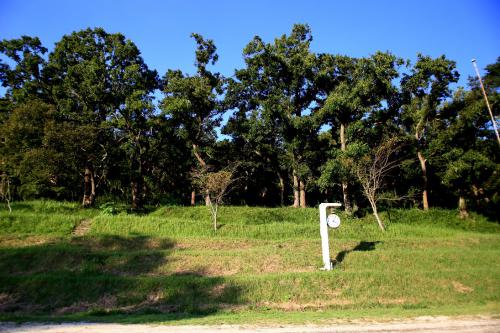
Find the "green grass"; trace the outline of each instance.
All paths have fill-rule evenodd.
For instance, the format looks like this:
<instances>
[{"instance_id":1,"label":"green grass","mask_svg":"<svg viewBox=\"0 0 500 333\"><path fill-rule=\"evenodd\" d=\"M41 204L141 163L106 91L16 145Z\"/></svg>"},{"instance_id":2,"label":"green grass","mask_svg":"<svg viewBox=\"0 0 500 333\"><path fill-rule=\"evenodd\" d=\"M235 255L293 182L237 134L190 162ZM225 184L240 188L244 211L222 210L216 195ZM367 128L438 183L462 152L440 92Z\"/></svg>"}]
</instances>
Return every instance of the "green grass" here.
<instances>
[{"instance_id":1,"label":"green grass","mask_svg":"<svg viewBox=\"0 0 500 333\"><path fill-rule=\"evenodd\" d=\"M332 259L337 260L332 272L320 272L321 256L317 209L222 207L220 214L220 229L214 234L207 207L161 207L142 215L129 214L123 209L116 215L104 215L100 210L82 210L77 204L46 201L13 203L13 214L0 210L0 320L79 320L137 322L164 322L182 324L277 322L300 323L364 317L397 317L418 315L500 313L500 225L475 214L468 220L458 220L456 212L436 209L425 212L417 210L396 210L383 214L388 232L379 231L371 215L361 219L343 216L341 228L330 231ZM73 237L72 230L84 219L92 219L91 228L85 236Z\"/></svg>"}]
</instances>

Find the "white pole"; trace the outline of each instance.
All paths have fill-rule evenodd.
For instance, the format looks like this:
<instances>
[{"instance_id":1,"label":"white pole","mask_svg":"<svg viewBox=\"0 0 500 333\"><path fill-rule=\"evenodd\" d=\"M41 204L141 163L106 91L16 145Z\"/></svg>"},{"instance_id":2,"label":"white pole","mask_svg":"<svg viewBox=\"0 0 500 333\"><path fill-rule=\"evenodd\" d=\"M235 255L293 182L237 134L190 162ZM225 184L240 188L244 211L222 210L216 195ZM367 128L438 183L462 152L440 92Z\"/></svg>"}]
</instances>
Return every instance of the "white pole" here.
<instances>
[{"instance_id":1,"label":"white pole","mask_svg":"<svg viewBox=\"0 0 500 333\"><path fill-rule=\"evenodd\" d=\"M480 74L476 63L476 59L472 59L472 63L480 83L480 86L487 106L493 125L499 146L500 144L500 138L497 127L495 118L494 117L488 100Z\"/></svg>"},{"instance_id":2,"label":"white pole","mask_svg":"<svg viewBox=\"0 0 500 333\"><path fill-rule=\"evenodd\" d=\"M327 207L339 207L342 205L339 203L322 203L319 205L320 223L320 231L322 246L322 255L324 267L321 269L326 270L332 270L332 263L330 259L330 254L328 234L327 215Z\"/></svg>"}]
</instances>

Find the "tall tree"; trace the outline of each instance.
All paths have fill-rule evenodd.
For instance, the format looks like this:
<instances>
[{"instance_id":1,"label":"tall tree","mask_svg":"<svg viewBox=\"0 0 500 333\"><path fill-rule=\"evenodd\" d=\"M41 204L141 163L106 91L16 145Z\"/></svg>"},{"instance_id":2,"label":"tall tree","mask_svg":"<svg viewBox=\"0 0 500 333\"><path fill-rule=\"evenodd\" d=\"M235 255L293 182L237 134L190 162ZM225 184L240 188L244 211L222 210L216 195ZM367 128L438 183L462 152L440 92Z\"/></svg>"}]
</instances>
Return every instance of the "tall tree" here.
<instances>
[{"instance_id":1,"label":"tall tree","mask_svg":"<svg viewBox=\"0 0 500 333\"><path fill-rule=\"evenodd\" d=\"M356 59L343 56L332 57L327 55L321 56L321 63L323 82L322 91L327 97L323 102L319 113L323 123L330 125L333 131L337 131L340 145L340 153L335 154L342 162L342 155L346 155L347 145L347 138L346 133L350 125L360 120L371 113L381 108L383 102L390 105L392 96L396 91L392 81L398 77L398 66L402 63L401 59L389 53L379 52L368 58L362 58ZM349 180L353 177L349 167L336 164L340 169L336 174L340 176L345 210L350 213L352 209L349 191Z\"/></svg>"},{"instance_id":2,"label":"tall tree","mask_svg":"<svg viewBox=\"0 0 500 333\"><path fill-rule=\"evenodd\" d=\"M250 101L243 112L250 112L255 119L261 119L267 128L272 128L278 136L275 141L281 142L286 152L286 161L292 172L294 199L293 207L306 206L306 192L307 166L305 153L308 140L316 135L319 124L313 120L314 116L311 111L315 97L314 72L316 57L310 50L310 44L312 40L311 30L308 25L295 24L290 35L283 35L272 43L265 43L257 35L243 50L246 68L236 71L235 76L243 86L243 90Z\"/></svg>"},{"instance_id":3,"label":"tall tree","mask_svg":"<svg viewBox=\"0 0 500 333\"><path fill-rule=\"evenodd\" d=\"M168 70L163 79L163 89L164 97L160 105L161 110L166 117L171 118L173 122L179 129L179 134L191 148L192 153L202 169L208 169L207 152L214 143L216 138L215 127L219 125L222 112L222 104L218 98L223 92L224 78L218 73L213 73L206 68L210 64L214 65L218 59L215 43L211 39L205 40L200 34L191 34L197 44L195 65L197 69L197 74L192 76L183 73L179 70ZM206 206L210 204L210 197L208 191L205 195Z\"/></svg>"},{"instance_id":4,"label":"tall tree","mask_svg":"<svg viewBox=\"0 0 500 333\"><path fill-rule=\"evenodd\" d=\"M453 99L445 104L440 111L439 117L432 123L432 130L434 135L430 136L429 153L433 158L433 166L436 170L442 182L458 199L458 206L460 215L463 219L468 216L468 206L479 209L484 213L490 213L495 211L495 199L498 195L499 152L491 126L490 120L485 108L483 97L476 79L472 79L470 83L472 89L468 91L460 89L454 94ZM497 93L491 90L491 95L495 100Z\"/></svg>"},{"instance_id":5,"label":"tall tree","mask_svg":"<svg viewBox=\"0 0 500 333\"><path fill-rule=\"evenodd\" d=\"M63 37L56 45L54 50L49 56L49 61L45 72L51 87L51 94L60 114L61 119L80 125L90 126L95 134L95 142L81 144L93 148L80 151L86 161L82 167L84 171L84 191L83 202L85 206L93 204L95 196L95 179L98 170L100 179L104 177L104 169L102 165L108 155L108 148L113 146L116 135L108 121L110 117L122 118L125 125L119 128L129 138L137 134L132 133L132 127L141 124L141 116L137 117L137 100L143 100L156 86L156 72L149 70L145 64L136 45L121 34L110 34L100 28L79 31ZM130 184L134 192L134 180ZM134 156L129 156L130 160L135 160ZM83 138L74 137L77 141Z\"/></svg>"},{"instance_id":6,"label":"tall tree","mask_svg":"<svg viewBox=\"0 0 500 333\"><path fill-rule=\"evenodd\" d=\"M457 82L459 75L455 68L455 62L447 59L444 55L435 59L418 53L418 58L415 64L411 69L409 74L404 74L401 84L404 105L403 108L402 119L408 132L414 136L416 144L417 155L420 165L422 176L422 201L424 210L429 210L428 187L427 159L425 153L427 143L426 136L429 123L436 117L440 103L445 99L450 96L450 90L449 85L454 82Z\"/></svg>"},{"instance_id":7,"label":"tall tree","mask_svg":"<svg viewBox=\"0 0 500 333\"><path fill-rule=\"evenodd\" d=\"M128 158L130 174L131 203L132 209L141 209L144 203L147 187L145 181L146 166L148 153L150 149L150 140L153 135L151 125L154 115L154 107L150 96L149 95L150 91L155 85L155 79L150 82L145 82L146 86L140 88L138 83L136 88L139 89L126 98L125 107L119 111L119 115L113 125L122 132L122 139L120 145Z\"/></svg>"},{"instance_id":8,"label":"tall tree","mask_svg":"<svg viewBox=\"0 0 500 333\"><path fill-rule=\"evenodd\" d=\"M237 110L224 127L221 133L232 136L231 144L235 147L237 147L231 155L236 158L234 162L239 163L240 168L245 175L245 195L252 195L247 192L257 193L263 201L255 201L257 198L251 198L256 202L262 204L266 202L278 203L283 207L285 200L285 189L286 167L283 162L284 156L284 149L282 139L279 133L279 125L272 119L264 119L257 110L246 112L247 108L243 104L244 99L239 97L236 98L240 104L236 106ZM279 189L279 199L266 198L272 184L276 182ZM234 92L230 83L226 98L226 102ZM269 177L276 180L277 181L269 182Z\"/></svg>"}]
</instances>

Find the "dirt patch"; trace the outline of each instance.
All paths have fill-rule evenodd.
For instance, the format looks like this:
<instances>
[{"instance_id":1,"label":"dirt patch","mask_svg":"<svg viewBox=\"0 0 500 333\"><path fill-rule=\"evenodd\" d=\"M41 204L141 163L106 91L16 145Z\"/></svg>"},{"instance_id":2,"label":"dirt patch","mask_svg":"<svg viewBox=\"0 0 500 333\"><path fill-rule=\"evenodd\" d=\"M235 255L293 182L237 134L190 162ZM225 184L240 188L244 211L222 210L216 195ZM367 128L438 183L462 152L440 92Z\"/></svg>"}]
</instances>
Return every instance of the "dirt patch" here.
<instances>
[{"instance_id":1,"label":"dirt patch","mask_svg":"<svg viewBox=\"0 0 500 333\"><path fill-rule=\"evenodd\" d=\"M411 303L409 299L404 298L388 299L378 298L377 301L379 304L388 305L399 305Z\"/></svg>"},{"instance_id":2,"label":"dirt patch","mask_svg":"<svg viewBox=\"0 0 500 333\"><path fill-rule=\"evenodd\" d=\"M16 312L32 313L43 309L43 307L24 302L21 299L18 295L6 293L0 293L0 313L18 313Z\"/></svg>"},{"instance_id":3,"label":"dirt patch","mask_svg":"<svg viewBox=\"0 0 500 333\"><path fill-rule=\"evenodd\" d=\"M264 260L262 265L259 270L262 273L270 273L279 271L283 270L283 261L280 255L270 255L265 258L263 258Z\"/></svg>"},{"instance_id":4,"label":"dirt patch","mask_svg":"<svg viewBox=\"0 0 500 333\"><path fill-rule=\"evenodd\" d=\"M2 312L10 310L13 306L15 306L17 302L17 298L10 294L4 293L0 293L0 311Z\"/></svg>"},{"instance_id":5,"label":"dirt patch","mask_svg":"<svg viewBox=\"0 0 500 333\"><path fill-rule=\"evenodd\" d=\"M74 303L69 306L63 307L60 308L55 311L55 314L60 315L70 314L75 313L86 311L90 309L91 309L92 305L90 303L86 302L76 302L78 303Z\"/></svg>"},{"instance_id":6,"label":"dirt patch","mask_svg":"<svg viewBox=\"0 0 500 333\"><path fill-rule=\"evenodd\" d=\"M235 258L233 259L228 257L218 258L208 257L206 258L202 256L180 256L178 257L170 258L170 264L167 271L163 273L168 275L172 274L177 275L190 275L194 273L194 275L200 274L204 276L229 276L234 275L243 271L243 264L239 258Z\"/></svg>"},{"instance_id":7,"label":"dirt patch","mask_svg":"<svg viewBox=\"0 0 500 333\"><path fill-rule=\"evenodd\" d=\"M354 303L348 300L342 299L332 299L330 300L320 300L312 302L306 303L298 303L290 301L291 302L266 302L258 303L258 306L281 310L286 311L294 311L315 310L327 308L332 306L345 305L351 305Z\"/></svg>"},{"instance_id":8,"label":"dirt patch","mask_svg":"<svg viewBox=\"0 0 500 333\"><path fill-rule=\"evenodd\" d=\"M57 241L58 239L53 237L43 236L28 236L24 237L14 236L2 236L0 239L0 247L18 247L35 246L53 242Z\"/></svg>"},{"instance_id":9,"label":"dirt patch","mask_svg":"<svg viewBox=\"0 0 500 333\"><path fill-rule=\"evenodd\" d=\"M72 232L72 235L77 237L86 235L90 229L91 228L92 220L90 219L82 219L75 227Z\"/></svg>"},{"instance_id":10,"label":"dirt patch","mask_svg":"<svg viewBox=\"0 0 500 333\"><path fill-rule=\"evenodd\" d=\"M226 287L227 289L227 284L225 283L221 283L223 284L216 285L210 292L210 296L214 298L218 298L222 296L225 291Z\"/></svg>"},{"instance_id":11,"label":"dirt patch","mask_svg":"<svg viewBox=\"0 0 500 333\"><path fill-rule=\"evenodd\" d=\"M177 249L190 250L238 250L249 249L253 247L262 245L261 242L250 241L244 240L231 240L211 241L195 240L190 241L182 241L177 244Z\"/></svg>"},{"instance_id":12,"label":"dirt patch","mask_svg":"<svg viewBox=\"0 0 500 333\"><path fill-rule=\"evenodd\" d=\"M463 284L457 281L452 281L453 288L458 292L464 294L472 292L474 289Z\"/></svg>"},{"instance_id":13,"label":"dirt patch","mask_svg":"<svg viewBox=\"0 0 500 333\"><path fill-rule=\"evenodd\" d=\"M87 302L78 302L74 303L69 306L58 308L54 313L58 315L63 315L82 312L87 311L93 309L101 309L105 311L109 311L111 309L115 308L117 303L117 298L113 295L105 295L96 302L91 303Z\"/></svg>"}]
</instances>

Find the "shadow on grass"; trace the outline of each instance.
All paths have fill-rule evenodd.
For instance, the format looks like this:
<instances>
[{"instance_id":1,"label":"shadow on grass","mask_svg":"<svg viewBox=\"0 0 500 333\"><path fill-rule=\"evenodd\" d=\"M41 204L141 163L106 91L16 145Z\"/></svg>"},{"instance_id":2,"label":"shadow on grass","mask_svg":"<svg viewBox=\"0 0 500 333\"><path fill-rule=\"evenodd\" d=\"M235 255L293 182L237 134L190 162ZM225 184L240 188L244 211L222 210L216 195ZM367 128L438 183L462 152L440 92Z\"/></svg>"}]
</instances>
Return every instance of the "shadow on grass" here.
<instances>
[{"instance_id":1,"label":"shadow on grass","mask_svg":"<svg viewBox=\"0 0 500 333\"><path fill-rule=\"evenodd\" d=\"M347 255L352 252L359 251L371 251L375 250L376 245L382 242L380 241L373 241L369 242L365 241L362 241L353 248L349 250L344 250L338 253L334 261L333 262L333 268L334 268L342 263Z\"/></svg>"},{"instance_id":2,"label":"shadow on grass","mask_svg":"<svg viewBox=\"0 0 500 333\"><path fill-rule=\"evenodd\" d=\"M200 270L181 274L165 273L157 269L171 261L170 256L175 247L175 242L171 240L146 237L129 237L106 236L90 238L86 237L62 240L53 243L14 248L5 248L0 250L0 320L55 320L96 320L125 322L133 317L142 318L146 315L154 315L155 321L163 321L175 319L205 316L216 313L223 308L235 306L241 303L239 286L227 281L223 277L211 276Z\"/></svg>"}]
</instances>

